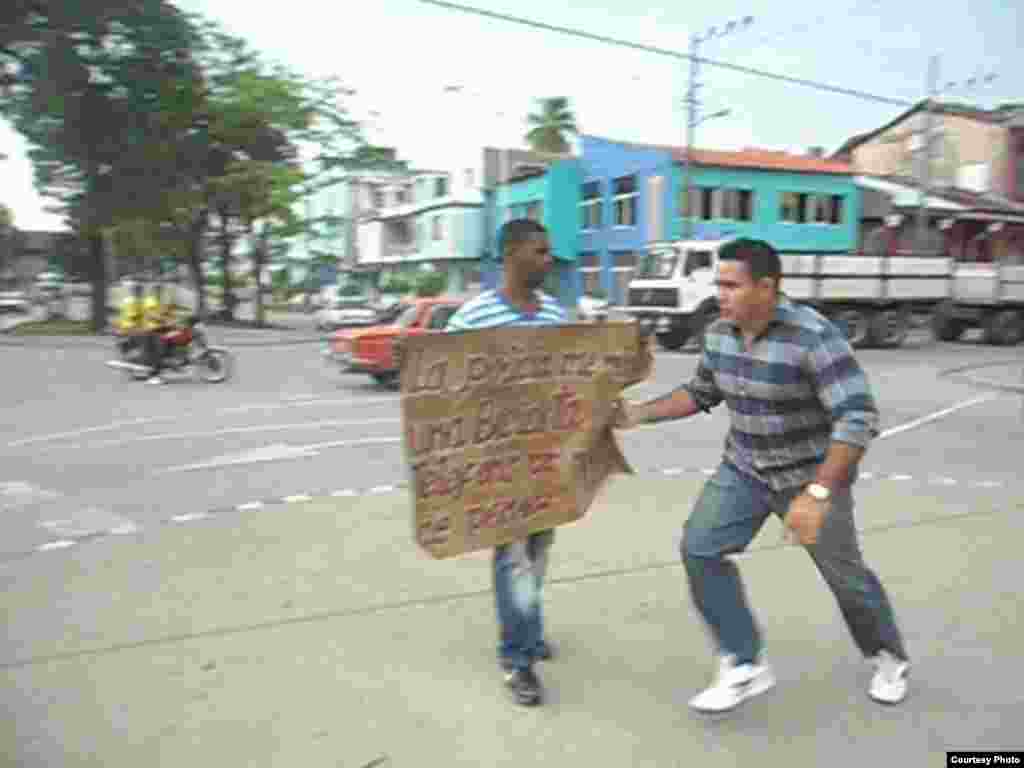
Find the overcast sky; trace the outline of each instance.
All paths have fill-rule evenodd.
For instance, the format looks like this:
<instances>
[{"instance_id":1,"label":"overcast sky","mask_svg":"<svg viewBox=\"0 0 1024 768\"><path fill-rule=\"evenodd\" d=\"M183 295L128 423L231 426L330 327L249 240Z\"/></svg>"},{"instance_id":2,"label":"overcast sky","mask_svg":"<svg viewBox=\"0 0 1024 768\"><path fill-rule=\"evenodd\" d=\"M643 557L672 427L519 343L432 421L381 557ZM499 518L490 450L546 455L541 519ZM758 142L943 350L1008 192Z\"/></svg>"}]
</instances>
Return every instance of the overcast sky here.
<instances>
[{"instance_id":1,"label":"overcast sky","mask_svg":"<svg viewBox=\"0 0 1024 768\"><path fill-rule=\"evenodd\" d=\"M443 167L453 152L470 145L521 145L525 118L537 96L569 96L582 132L633 141L681 145L685 128L687 62L438 8L416 0L379 0L356 4L297 0L269 5L242 0L177 0L178 7L214 18L270 58L313 76L336 76L358 92L349 105L354 116L367 120L368 139L397 146L404 157L423 167ZM685 52L689 35L750 15L752 26L706 43L701 54L709 58L911 102L924 97L928 56L939 54L941 84L995 71L1000 78L985 88L951 90L950 96L985 106L1024 98L1024 15L1017 0L883 3L879 0L842 0L809 8L793 0L720 0L712 4L677 4L676 9L643 13L629 0L550 3L542 0L466 0L461 4ZM731 115L706 122L697 129L696 146L727 149L751 146L802 151L815 144L832 151L849 136L879 126L899 113L901 108L709 67L702 71L704 110L731 109ZM1 163L0 200L13 209L21 229L60 228L60 219L42 212L43 200L34 192L24 144L8 125L0 123L0 151L12 156ZM463 85L462 95L443 94L445 85Z\"/></svg>"}]
</instances>

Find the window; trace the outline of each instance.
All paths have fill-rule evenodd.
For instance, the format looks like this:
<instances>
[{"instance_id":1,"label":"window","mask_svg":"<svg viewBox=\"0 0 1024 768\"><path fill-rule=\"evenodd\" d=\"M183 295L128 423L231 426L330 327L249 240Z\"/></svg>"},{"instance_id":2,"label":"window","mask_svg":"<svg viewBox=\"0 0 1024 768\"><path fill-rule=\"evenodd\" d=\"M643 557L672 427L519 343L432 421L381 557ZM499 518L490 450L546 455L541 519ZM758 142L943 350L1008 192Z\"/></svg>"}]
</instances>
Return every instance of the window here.
<instances>
[{"instance_id":1,"label":"window","mask_svg":"<svg viewBox=\"0 0 1024 768\"><path fill-rule=\"evenodd\" d=\"M593 230L601 227L601 195L600 182L595 181L583 184L582 199L580 205L581 221L580 225L582 230Z\"/></svg>"},{"instance_id":2,"label":"window","mask_svg":"<svg viewBox=\"0 0 1024 768\"><path fill-rule=\"evenodd\" d=\"M435 179L435 197L445 197L448 193L448 179L445 177L439 177Z\"/></svg>"},{"instance_id":3,"label":"window","mask_svg":"<svg viewBox=\"0 0 1024 768\"><path fill-rule=\"evenodd\" d=\"M464 171L465 186L468 188L472 188L474 185L474 170L470 168Z\"/></svg>"},{"instance_id":4,"label":"window","mask_svg":"<svg viewBox=\"0 0 1024 768\"><path fill-rule=\"evenodd\" d=\"M579 254L579 269L582 279L583 284L582 289L584 295L591 296L601 288L601 271L600 258L599 254L592 252L584 252Z\"/></svg>"},{"instance_id":5,"label":"window","mask_svg":"<svg viewBox=\"0 0 1024 768\"><path fill-rule=\"evenodd\" d=\"M697 218L704 220L710 220L715 218L715 211L716 189L709 187L699 187L695 196L695 202L699 200L699 208L697 214Z\"/></svg>"},{"instance_id":6,"label":"window","mask_svg":"<svg viewBox=\"0 0 1024 768\"><path fill-rule=\"evenodd\" d=\"M375 185L371 187L371 205L375 208L383 208L385 205L384 194L382 189Z\"/></svg>"},{"instance_id":7,"label":"window","mask_svg":"<svg viewBox=\"0 0 1024 768\"><path fill-rule=\"evenodd\" d=\"M614 180L614 196L613 200L614 210L614 226L631 227L636 225L637 192L635 176L620 177Z\"/></svg>"},{"instance_id":8,"label":"window","mask_svg":"<svg viewBox=\"0 0 1024 768\"><path fill-rule=\"evenodd\" d=\"M831 202L830 196L822 195L815 195L810 197L813 210L813 219L814 223L824 224L829 223Z\"/></svg>"},{"instance_id":9,"label":"window","mask_svg":"<svg viewBox=\"0 0 1024 768\"><path fill-rule=\"evenodd\" d=\"M843 224L843 206L844 198L840 195L831 195L829 198L829 214L828 223L835 225Z\"/></svg>"},{"instance_id":10,"label":"window","mask_svg":"<svg viewBox=\"0 0 1024 768\"><path fill-rule=\"evenodd\" d=\"M750 190L734 189L723 189L722 193L721 214L719 218L737 221L752 221L753 194Z\"/></svg>"},{"instance_id":11,"label":"window","mask_svg":"<svg viewBox=\"0 0 1024 768\"><path fill-rule=\"evenodd\" d=\"M404 204L408 202L408 192L407 188L403 187L399 187L395 192L395 196L396 204L400 205Z\"/></svg>"},{"instance_id":12,"label":"window","mask_svg":"<svg viewBox=\"0 0 1024 768\"><path fill-rule=\"evenodd\" d=\"M444 236L443 223L442 216L438 215L432 216L432 240L437 241L442 240Z\"/></svg>"},{"instance_id":13,"label":"window","mask_svg":"<svg viewBox=\"0 0 1024 768\"><path fill-rule=\"evenodd\" d=\"M1016 189L1016 193L1018 200L1024 200L1024 143L1020 143L1016 158Z\"/></svg>"},{"instance_id":14,"label":"window","mask_svg":"<svg viewBox=\"0 0 1024 768\"><path fill-rule=\"evenodd\" d=\"M539 223L543 221L543 203L539 201L535 201L528 204L526 207L525 217Z\"/></svg>"},{"instance_id":15,"label":"window","mask_svg":"<svg viewBox=\"0 0 1024 768\"><path fill-rule=\"evenodd\" d=\"M638 255L634 252L619 252L613 254L613 265L612 269L613 277L613 295L610 300L616 304L626 304L628 296L628 287L636 269Z\"/></svg>"},{"instance_id":16,"label":"window","mask_svg":"<svg viewBox=\"0 0 1024 768\"><path fill-rule=\"evenodd\" d=\"M662 250L649 252L641 258L636 277L640 279L667 279L673 277L678 260L678 256L674 250Z\"/></svg>"},{"instance_id":17,"label":"window","mask_svg":"<svg viewBox=\"0 0 1024 768\"><path fill-rule=\"evenodd\" d=\"M785 192L782 196L780 211L780 220L791 223L805 223L808 219L808 195L803 193Z\"/></svg>"},{"instance_id":18,"label":"window","mask_svg":"<svg viewBox=\"0 0 1024 768\"><path fill-rule=\"evenodd\" d=\"M429 330L444 330L449 320L457 311L458 307L450 305L441 305L435 307L431 315L428 325Z\"/></svg>"},{"instance_id":19,"label":"window","mask_svg":"<svg viewBox=\"0 0 1024 768\"><path fill-rule=\"evenodd\" d=\"M684 276L688 276L697 269L710 269L712 264L712 255L710 251L703 251L689 250L684 268Z\"/></svg>"}]
</instances>

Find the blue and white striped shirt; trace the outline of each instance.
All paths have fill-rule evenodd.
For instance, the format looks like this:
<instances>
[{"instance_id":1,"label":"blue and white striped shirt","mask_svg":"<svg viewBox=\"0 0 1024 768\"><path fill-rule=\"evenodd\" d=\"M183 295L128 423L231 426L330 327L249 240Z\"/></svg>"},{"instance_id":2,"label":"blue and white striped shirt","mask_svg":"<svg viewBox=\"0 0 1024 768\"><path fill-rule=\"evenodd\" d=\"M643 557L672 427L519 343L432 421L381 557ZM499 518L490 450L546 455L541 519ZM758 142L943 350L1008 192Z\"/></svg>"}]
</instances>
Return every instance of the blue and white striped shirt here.
<instances>
[{"instance_id":1,"label":"blue and white striped shirt","mask_svg":"<svg viewBox=\"0 0 1024 768\"><path fill-rule=\"evenodd\" d=\"M879 414L869 383L844 335L835 325L814 310L780 297L773 320L748 352L738 327L726 320L718 320L707 329L704 350L695 375L685 388L704 411L726 401L732 425L725 443L724 459L744 472L758 478L778 492L812 482L832 440L865 447L878 435Z\"/></svg>"},{"instance_id":2,"label":"blue and white striped shirt","mask_svg":"<svg viewBox=\"0 0 1024 768\"><path fill-rule=\"evenodd\" d=\"M526 313L508 302L500 292L495 290L488 290L467 302L449 319L444 331L456 331L513 326L541 326L562 324L567 322L568 318L566 311L554 298L541 292L535 293L538 309L536 313Z\"/></svg>"}]
</instances>

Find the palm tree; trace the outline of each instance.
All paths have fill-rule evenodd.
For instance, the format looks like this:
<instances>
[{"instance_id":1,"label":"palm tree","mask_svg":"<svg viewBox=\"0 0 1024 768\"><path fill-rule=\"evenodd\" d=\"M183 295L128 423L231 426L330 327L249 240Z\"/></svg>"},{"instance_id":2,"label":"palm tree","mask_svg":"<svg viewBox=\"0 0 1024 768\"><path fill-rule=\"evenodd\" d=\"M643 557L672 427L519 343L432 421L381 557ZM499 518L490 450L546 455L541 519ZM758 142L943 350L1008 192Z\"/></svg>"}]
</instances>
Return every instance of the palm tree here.
<instances>
[{"instance_id":1,"label":"palm tree","mask_svg":"<svg viewBox=\"0 0 1024 768\"><path fill-rule=\"evenodd\" d=\"M528 114L527 123L532 126L526 136L527 142L534 151L554 153L564 153L570 150L566 135L578 133L575 117L569 105L568 99L564 97L540 98L540 114Z\"/></svg>"}]
</instances>

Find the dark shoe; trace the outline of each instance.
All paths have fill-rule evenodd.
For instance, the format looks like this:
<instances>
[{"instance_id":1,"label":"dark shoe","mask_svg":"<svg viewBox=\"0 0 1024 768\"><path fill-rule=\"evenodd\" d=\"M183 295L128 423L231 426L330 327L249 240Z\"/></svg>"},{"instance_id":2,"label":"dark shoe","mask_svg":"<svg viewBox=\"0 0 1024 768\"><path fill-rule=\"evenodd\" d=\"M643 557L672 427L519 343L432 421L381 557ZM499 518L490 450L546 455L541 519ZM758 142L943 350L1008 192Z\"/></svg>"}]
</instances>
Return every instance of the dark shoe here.
<instances>
[{"instance_id":1,"label":"dark shoe","mask_svg":"<svg viewBox=\"0 0 1024 768\"><path fill-rule=\"evenodd\" d=\"M505 678L505 684L516 703L522 706L538 706L541 702L543 693L541 684L531 666L524 669L517 669L507 672Z\"/></svg>"}]
</instances>

